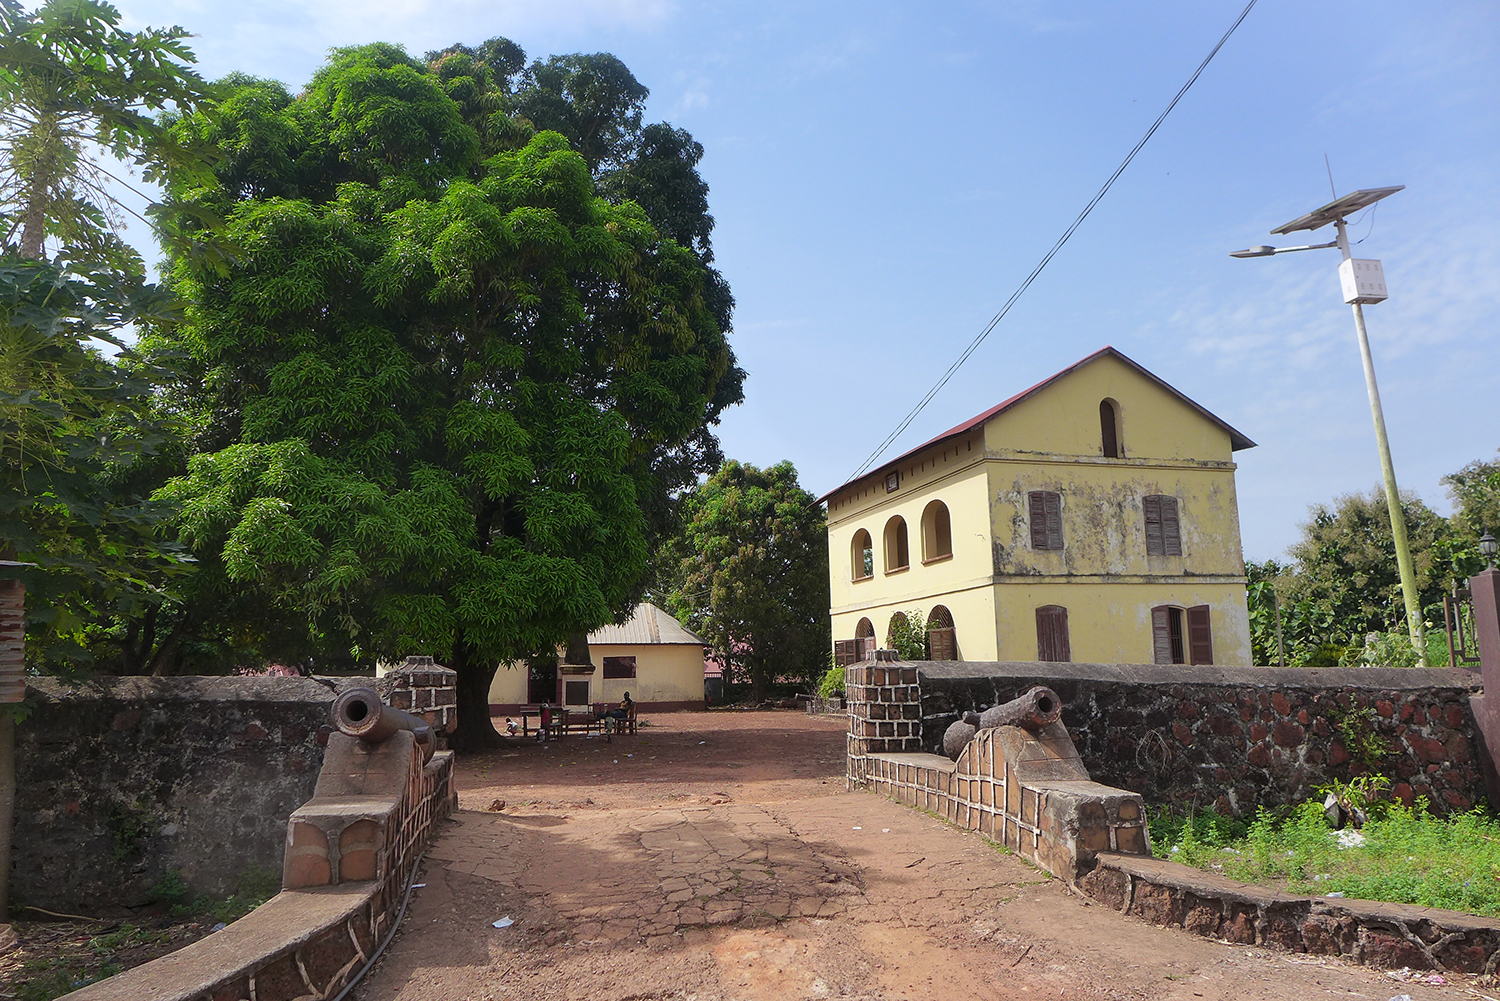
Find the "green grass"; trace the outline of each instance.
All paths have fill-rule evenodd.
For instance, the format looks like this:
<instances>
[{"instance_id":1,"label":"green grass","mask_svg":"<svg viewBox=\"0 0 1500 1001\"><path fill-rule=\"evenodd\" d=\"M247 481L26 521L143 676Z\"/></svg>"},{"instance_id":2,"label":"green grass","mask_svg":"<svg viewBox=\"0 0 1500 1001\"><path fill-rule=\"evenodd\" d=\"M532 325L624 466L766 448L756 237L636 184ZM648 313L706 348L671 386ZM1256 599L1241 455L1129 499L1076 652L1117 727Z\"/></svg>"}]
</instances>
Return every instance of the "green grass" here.
<instances>
[{"instance_id":1,"label":"green grass","mask_svg":"<svg viewBox=\"0 0 1500 1001\"><path fill-rule=\"evenodd\" d=\"M1252 823L1200 814L1190 818L1152 817L1152 842L1156 855L1246 882L1273 885L1290 893L1320 895L1341 891L1346 897L1430 906L1500 918L1500 822L1478 811L1435 818L1421 800L1414 810L1398 804L1380 804L1362 830L1363 845L1344 848L1324 819L1320 802L1306 802L1280 820L1263 810Z\"/></svg>"}]
</instances>

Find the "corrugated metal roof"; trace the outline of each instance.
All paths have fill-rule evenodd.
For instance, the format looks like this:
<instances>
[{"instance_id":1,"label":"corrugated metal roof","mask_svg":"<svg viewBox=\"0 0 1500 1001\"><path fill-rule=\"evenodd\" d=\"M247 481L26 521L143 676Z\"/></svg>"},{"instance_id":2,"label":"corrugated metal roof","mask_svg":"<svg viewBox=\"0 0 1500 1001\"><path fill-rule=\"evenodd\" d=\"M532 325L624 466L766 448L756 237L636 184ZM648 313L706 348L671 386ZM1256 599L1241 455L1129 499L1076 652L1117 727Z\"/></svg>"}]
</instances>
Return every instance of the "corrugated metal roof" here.
<instances>
[{"instance_id":1,"label":"corrugated metal roof","mask_svg":"<svg viewBox=\"0 0 1500 1001\"><path fill-rule=\"evenodd\" d=\"M704 646L706 642L684 627L671 615L649 602L642 602L636 606L630 619L619 625L607 625L590 633L587 640L591 644L634 645L689 645Z\"/></svg>"},{"instance_id":2,"label":"corrugated metal roof","mask_svg":"<svg viewBox=\"0 0 1500 1001\"><path fill-rule=\"evenodd\" d=\"M822 502L861 481L875 477L883 477L887 468L895 466L919 452L950 438L970 431L1066 375L1101 357L1111 356L1126 364L1229 433L1232 451L1255 447L1255 443L1212 413L1151 372L1111 346L1106 346L1042 381L976 416L858 477L826 493L816 500Z\"/></svg>"}]
</instances>

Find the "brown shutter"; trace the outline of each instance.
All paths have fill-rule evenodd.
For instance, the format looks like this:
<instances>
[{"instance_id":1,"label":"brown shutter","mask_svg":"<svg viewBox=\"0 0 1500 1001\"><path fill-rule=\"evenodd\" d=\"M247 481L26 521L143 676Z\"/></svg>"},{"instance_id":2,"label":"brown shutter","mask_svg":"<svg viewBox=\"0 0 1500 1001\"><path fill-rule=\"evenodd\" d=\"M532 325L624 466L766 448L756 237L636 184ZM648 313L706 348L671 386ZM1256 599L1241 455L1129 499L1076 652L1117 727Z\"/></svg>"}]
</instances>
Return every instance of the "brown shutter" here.
<instances>
[{"instance_id":1,"label":"brown shutter","mask_svg":"<svg viewBox=\"0 0 1500 1001\"><path fill-rule=\"evenodd\" d=\"M856 640L836 640L834 644L835 666L846 666L859 662L856 646Z\"/></svg>"},{"instance_id":2,"label":"brown shutter","mask_svg":"<svg viewBox=\"0 0 1500 1001\"><path fill-rule=\"evenodd\" d=\"M877 647L877 639L873 636L859 638L855 640L858 662L874 661Z\"/></svg>"},{"instance_id":3,"label":"brown shutter","mask_svg":"<svg viewBox=\"0 0 1500 1001\"><path fill-rule=\"evenodd\" d=\"M1178 515L1178 502L1176 497L1163 496L1159 498L1163 555L1182 556L1182 551Z\"/></svg>"},{"instance_id":4,"label":"brown shutter","mask_svg":"<svg viewBox=\"0 0 1500 1001\"><path fill-rule=\"evenodd\" d=\"M1152 619L1154 663L1159 664L1173 664L1170 628L1170 609L1164 605L1152 609Z\"/></svg>"},{"instance_id":5,"label":"brown shutter","mask_svg":"<svg viewBox=\"0 0 1500 1001\"><path fill-rule=\"evenodd\" d=\"M1209 665L1213 663L1210 608L1206 604L1187 609L1190 661L1194 665Z\"/></svg>"},{"instance_id":6,"label":"brown shutter","mask_svg":"<svg viewBox=\"0 0 1500 1001\"><path fill-rule=\"evenodd\" d=\"M1032 550L1044 550L1048 548L1048 539L1046 505L1045 501L1046 493L1039 491L1029 492L1029 505L1031 540Z\"/></svg>"},{"instance_id":7,"label":"brown shutter","mask_svg":"<svg viewBox=\"0 0 1500 1001\"><path fill-rule=\"evenodd\" d=\"M1143 508L1145 523L1146 555L1164 555L1162 523L1162 498L1158 496L1146 496L1143 500Z\"/></svg>"},{"instance_id":8,"label":"brown shutter","mask_svg":"<svg viewBox=\"0 0 1500 1001\"><path fill-rule=\"evenodd\" d=\"M1038 643L1038 659L1042 661L1069 662L1071 658L1068 632L1067 609L1060 606L1043 606L1036 609L1036 616Z\"/></svg>"},{"instance_id":9,"label":"brown shutter","mask_svg":"<svg viewBox=\"0 0 1500 1001\"><path fill-rule=\"evenodd\" d=\"M958 659L956 653L956 636L954 627L932 627L928 629L929 651L930 660L939 661L953 661Z\"/></svg>"},{"instance_id":10,"label":"brown shutter","mask_svg":"<svg viewBox=\"0 0 1500 1001\"><path fill-rule=\"evenodd\" d=\"M1063 549L1063 536L1060 494L1049 492L1044 495L1047 519L1047 548L1052 550L1059 551Z\"/></svg>"}]
</instances>

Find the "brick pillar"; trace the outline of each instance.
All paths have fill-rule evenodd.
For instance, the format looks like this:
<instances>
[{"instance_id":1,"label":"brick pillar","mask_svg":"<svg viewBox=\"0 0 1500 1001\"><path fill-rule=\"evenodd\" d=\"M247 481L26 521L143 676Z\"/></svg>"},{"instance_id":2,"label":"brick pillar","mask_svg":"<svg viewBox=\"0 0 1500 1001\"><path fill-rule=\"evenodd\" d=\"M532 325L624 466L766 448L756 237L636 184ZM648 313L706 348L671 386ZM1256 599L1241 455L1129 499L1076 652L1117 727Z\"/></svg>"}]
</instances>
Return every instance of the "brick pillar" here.
<instances>
[{"instance_id":1,"label":"brick pillar","mask_svg":"<svg viewBox=\"0 0 1500 1001\"><path fill-rule=\"evenodd\" d=\"M1482 756L1488 797L1491 804L1500 804L1500 571L1488 568L1470 579L1477 643L1479 647L1484 696L1471 696L1471 705L1485 752Z\"/></svg>"},{"instance_id":2,"label":"brick pillar","mask_svg":"<svg viewBox=\"0 0 1500 1001\"><path fill-rule=\"evenodd\" d=\"M881 661L868 661L846 667L846 704L849 715L849 731L847 741L849 763L848 778L851 785L858 783L864 776L864 759L870 754L921 750L921 703L916 665Z\"/></svg>"}]
</instances>

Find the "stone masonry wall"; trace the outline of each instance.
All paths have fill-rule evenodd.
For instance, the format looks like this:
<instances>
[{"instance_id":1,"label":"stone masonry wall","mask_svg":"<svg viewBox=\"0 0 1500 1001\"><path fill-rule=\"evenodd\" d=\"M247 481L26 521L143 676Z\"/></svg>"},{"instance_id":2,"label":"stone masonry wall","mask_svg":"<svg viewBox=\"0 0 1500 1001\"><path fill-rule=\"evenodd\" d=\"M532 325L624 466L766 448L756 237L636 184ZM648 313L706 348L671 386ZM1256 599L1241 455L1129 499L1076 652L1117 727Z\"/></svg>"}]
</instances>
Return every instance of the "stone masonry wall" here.
<instances>
[{"instance_id":1,"label":"stone masonry wall","mask_svg":"<svg viewBox=\"0 0 1500 1001\"><path fill-rule=\"evenodd\" d=\"M233 892L242 874L256 866L273 875L281 870L287 819L312 793L325 752L317 740L335 692L315 680L279 677L105 678L74 689L52 679L32 679L26 700L31 713L17 728L17 795L12 882L13 909L28 904L68 913L118 913L150 902L153 886L176 869L191 891L220 896Z\"/></svg>"},{"instance_id":2,"label":"stone masonry wall","mask_svg":"<svg viewBox=\"0 0 1500 1001\"><path fill-rule=\"evenodd\" d=\"M917 664L922 709L921 751L938 751L942 733L960 712L1008 701L1039 683L1053 688L1064 701L1063 720L1094 780L1141 793L1147 803L1241 815L1302 801L1330 779L1377 772L1393 780L1392 794L1409 804L1425 796L1434 811L1466 810L1486 795L1469 693L1478 676L1459 670L1409 670L1358 668L1295 669L1024 663L934 662Z\"/></svg>"}]
</instances>

